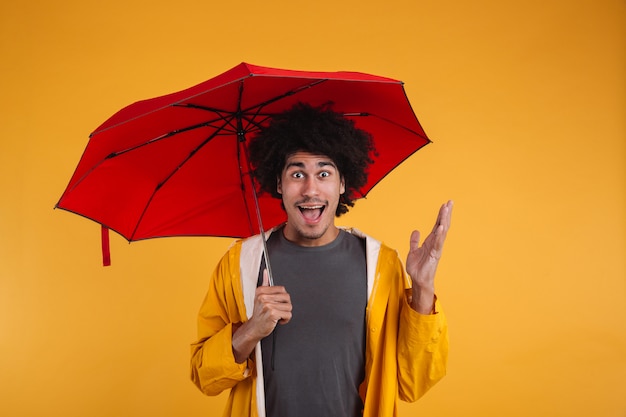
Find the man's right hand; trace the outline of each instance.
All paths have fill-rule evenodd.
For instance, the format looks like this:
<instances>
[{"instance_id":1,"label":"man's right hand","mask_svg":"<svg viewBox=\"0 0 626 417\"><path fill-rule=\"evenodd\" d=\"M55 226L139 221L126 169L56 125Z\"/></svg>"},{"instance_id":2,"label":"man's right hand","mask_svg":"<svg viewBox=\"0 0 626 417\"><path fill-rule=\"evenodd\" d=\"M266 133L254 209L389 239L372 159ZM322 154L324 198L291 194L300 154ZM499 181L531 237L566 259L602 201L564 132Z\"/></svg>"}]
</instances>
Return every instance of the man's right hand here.
<instances>
[{"instance_id":1,"label":"man's right hand","mask_svg":"<svg viewBox=\"0 0 626 417\"><path fill-rule=\"evenodd\" d=\"M232 346L235 359L237 363L242 363L247 359L254 349L257 343L262 339L272 333L278 323L285 324L289 322L292 316L292 307L290 297L286 290L283 286L269 286L269 279L267 270L264 270L262 286L257 287L255 294L254 307L252 317L246 322L238 326L233 326L233 333Z\"/></svg>"}]
</instances>

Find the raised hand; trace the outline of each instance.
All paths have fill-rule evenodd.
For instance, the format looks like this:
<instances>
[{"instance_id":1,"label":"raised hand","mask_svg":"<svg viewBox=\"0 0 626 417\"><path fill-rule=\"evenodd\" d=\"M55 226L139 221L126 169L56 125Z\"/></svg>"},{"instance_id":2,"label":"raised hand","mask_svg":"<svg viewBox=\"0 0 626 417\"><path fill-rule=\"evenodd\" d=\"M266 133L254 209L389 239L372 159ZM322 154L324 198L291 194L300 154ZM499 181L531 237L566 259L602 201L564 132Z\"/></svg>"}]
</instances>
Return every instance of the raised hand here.
<instances>
[{"instance_id":1,"label":"raised hand","mask_svg":"<svg viewBox=\"0 0 626 417\"><path fill-rule=\"evenodd\" d=\"M412 232L410 239L410 249L407 256L406 267L407 271L411 278L413 283L413 294L411 302L411 306L417 311L423 314L428 314L433 311L434 303L434 279L438 264L441 257L444 243L450 226L453 201L449 201L441 206L433 229L420 246L420 232L416 230Z\"/></svg>"}]
</instances>

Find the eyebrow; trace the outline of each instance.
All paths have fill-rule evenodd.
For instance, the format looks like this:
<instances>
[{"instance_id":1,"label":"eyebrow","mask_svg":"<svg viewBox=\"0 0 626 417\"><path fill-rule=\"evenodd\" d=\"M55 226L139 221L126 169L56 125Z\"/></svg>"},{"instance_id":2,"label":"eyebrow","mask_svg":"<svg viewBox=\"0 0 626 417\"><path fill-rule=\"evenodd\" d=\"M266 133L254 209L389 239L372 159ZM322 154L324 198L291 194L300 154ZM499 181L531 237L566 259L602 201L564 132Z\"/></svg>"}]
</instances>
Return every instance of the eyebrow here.
<instances>
[{"instance_id":1,"label":"eyebrow","mask_svg":"<svg viewBox=\"0 0 626 417\"><path fill-rule=\"evenodd\" d=\"M289 163L285 165L284 169L287 169L293 167L304 168L305 166L306 165L302 162L296 161ZM329 160L330 161L321 161L317 163L317 167L323 167L330 166L336 169L338 169L337 168L336 164Z\"/></svg>"}]
</instances>

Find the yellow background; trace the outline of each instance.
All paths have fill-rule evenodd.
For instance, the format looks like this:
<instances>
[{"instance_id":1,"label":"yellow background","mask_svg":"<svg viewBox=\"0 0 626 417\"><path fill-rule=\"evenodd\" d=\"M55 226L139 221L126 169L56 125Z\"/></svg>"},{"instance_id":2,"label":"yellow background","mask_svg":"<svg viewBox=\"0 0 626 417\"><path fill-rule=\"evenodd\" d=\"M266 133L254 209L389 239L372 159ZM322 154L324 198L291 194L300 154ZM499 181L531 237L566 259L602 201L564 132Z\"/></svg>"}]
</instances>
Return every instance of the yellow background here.
<instances>
[{"instance_id":1,"label":"yellow background","mask_svg":"<svg viewBox=\"0 0 626 417\"><path fill-rule=\"evenodd\" d=\"M397 169L342 221L375 235L405 255L411 228L429 231L439 204L451 197L456 203L453 224L438 277L438 293L448 314L451 336L449 375L418 403L401 405L403 416L626 416L626 186L626 3L622 0L441 1L423 0L224 1L57 0L20 2L4 0L0 8L0 416L219 416L226 397L206 398L188 380L189 345L195 338L195 317L213 267L231 240L211 238L171 238L127 244L119 235L112 235L112 267L101 267L99 229L96 224L53 207L66 186L93 129L120 108L132 102L189 87L244 61L259 65L308 70L356 70L402 79L419 119L434 142Z\"/></svg>"}]
</instances>

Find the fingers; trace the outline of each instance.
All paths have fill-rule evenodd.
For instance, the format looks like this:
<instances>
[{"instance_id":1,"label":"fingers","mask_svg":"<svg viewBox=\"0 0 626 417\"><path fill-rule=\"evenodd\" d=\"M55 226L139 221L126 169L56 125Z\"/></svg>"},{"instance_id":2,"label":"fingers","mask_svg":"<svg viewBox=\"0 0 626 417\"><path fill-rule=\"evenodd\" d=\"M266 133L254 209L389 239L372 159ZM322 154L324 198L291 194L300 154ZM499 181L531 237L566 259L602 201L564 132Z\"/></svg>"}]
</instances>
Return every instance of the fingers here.
<instances>
[{"instance_id":1,"label":"fingers","mask_svg":"<svg viewBox=\"0 0 626 417\"><path fill-rule=\"evenodd\" d=\"M285 304L290 304L290 297L289 295L282 286L264 286L257 288L256 297L256 301L262 305Z\"/></svg>"},{"instance_id":2,"label":"fingers","mask_svg":"<svg viewBox=\"0 0 626 417\"><path fill-rule=\"evenodd\" d=\"M451 213L454 204L452 200L450 200L442 205L439 210L436 221L430 234L426 238L422 244L429 251L435 251L435 254L441 251L449 228L451 223ZM412 232L410 239L410 251L412 252L417 251L420 247L420 232L416 230Z\"/></svg>"},{"instance_id":3,"label":"fingers","mask_svg":"<svg viewBox=\"0 0 626 417\"><path fill-rule=\"evenodd\" d=\"M276 299L268 298L267 296L263 296L258 299L262 302L262 306L259 317L261 317L271 324L272 330L278 323L283 324L288 323L292 317L292 306L288 298Z\"/></svg>"},{"instance_id":4,"label":"fingers","mask_svg":"<svg viewBox=\"0 0 626 417\"><path fill-rule=\"evenodd\" d=\"M441 219L440 224L443 225L446 232L449 228L451 223L452 208L453 210L454 203L451 199L447 203L442 206L441 213Z\"/></svg>"},{"instance_id":5,"label":"fingers","mask_svg":"<svg viewBox=\"0 0 626 417\"><path fill-rule=\"evenodd\" d=\"M255 306L255 310L254 315L258 322L263 323L262 325L264 336L273 330L277 323L284 324L288 323L291 319L292 315L292 307L290 297L283 286L269 286L269 280L267 275L267 271L264 271L263 280L263 285L256 289Z\"/></svg>"},{"instance_id":6,"label":"fingers","mask_svg":"<svg viewBox=\"0 0 626 417\"><path fill-rule=\"evenodd\" d=\"M439 226L443 225L445 230L449 229L450 222L450 218L453 205L453 201L450 200L441 206L434 226L432 230L433 235L439 228Z\"/></svg>"},{"instance_id":7,"label":"fingers","mask_svg":"<svg viewBox=\"0 0 626 417\"><path fill-rule=\"evenodd\" d=\"M411 234L410 239L410 251L414 251L418 249L419 248L420 238L420 233L418 230L414 230Z\"/></svg>"},{"instance_id":8,"label":"fingers","mask_svg":"<svg viewBox=\"0 0 626 417\"><path fill-rule=\"evenodd\" d=\"M441 252L451 223L451 215L454 201L450 200L442 206L440 210L438 218L437 223L433 232L435 236L434 248L437 252Z\"/></svg>"},{"instance_id":9,"label":"fingers","mask_svg":"<svg viewBox=\"0 0 626 417\"><path fill-rule=\"evenodd\" d=\"M263 275L262 286L269 286L269 274L267 269L264 269L263 271Z\"/></svg>"}]
</instances>

